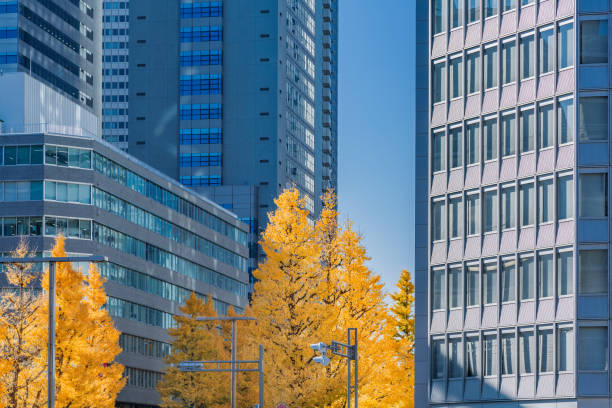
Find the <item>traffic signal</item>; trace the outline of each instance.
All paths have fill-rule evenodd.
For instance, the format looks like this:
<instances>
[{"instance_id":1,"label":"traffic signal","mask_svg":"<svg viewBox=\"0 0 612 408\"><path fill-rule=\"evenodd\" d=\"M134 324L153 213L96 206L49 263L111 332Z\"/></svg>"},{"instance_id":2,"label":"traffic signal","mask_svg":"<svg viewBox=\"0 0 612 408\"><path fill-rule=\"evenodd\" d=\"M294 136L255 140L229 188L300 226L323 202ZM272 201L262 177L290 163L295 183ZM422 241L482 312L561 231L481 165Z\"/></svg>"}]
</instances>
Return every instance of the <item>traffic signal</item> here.
<instances>
[{"instance_id":1,"label":"traffic signal","mask_svg":"<svg viewBox=\"0 0 612 408\"><path fill-rule=\"evenodd\" d=\"M319 343L315 343L310 345L311 348L316 352L318 352L322 354L319 356L314 357L313 360L316 363L324 365L322 366L327 366L331 360L327 357L327 353L328 347L325 343L321 342Z\"/></svg>"}]
</instances>

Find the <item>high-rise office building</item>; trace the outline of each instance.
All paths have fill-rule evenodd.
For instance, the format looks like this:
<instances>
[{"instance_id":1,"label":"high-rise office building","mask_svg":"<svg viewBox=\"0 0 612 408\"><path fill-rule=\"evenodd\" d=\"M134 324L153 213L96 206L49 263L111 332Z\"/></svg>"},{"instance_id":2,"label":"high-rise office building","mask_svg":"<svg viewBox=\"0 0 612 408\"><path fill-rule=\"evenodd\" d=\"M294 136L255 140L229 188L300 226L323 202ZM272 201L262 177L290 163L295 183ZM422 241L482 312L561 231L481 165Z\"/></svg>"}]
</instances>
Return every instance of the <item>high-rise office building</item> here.
<instances>
[{"instance_id":1,"label":"high-rise office building","mask_svg":"<svg viewBox=\"0 0 612 408\"><path fill-rule=\"evenodd\" d=\"M609 2L584 0L433 0L417 4L417 84L429 83L428 94L417 88L417 220L416 259L417 291L417 406L464 407L604 407L612 401L610 374L610 308L609 249L610 96ZM419 114L429 119L427 124L419 121Z\"/></svg>"},{"instance_id":2,"label":"high-rise office building","mask_svg":"<svg viewBox=\"0 0 612 408\"><path fill-rule=\"evenodd\" d=\"M171 1L132 0L128 1L104 1L104 95L103 136L142 160L233 211L251 227L251 268L256 267L258 234L265 225L267 212L274 208L273 200L284 187L295 184L303 194L310 210L315 213L320 209L320 197L323 191L337 186L337 70L338 0L304 0Z\"/></svg>"},{"instance_id":3,"label":"high-rise office building","mask_svg":"<svg viewBox=\"0 0 612 408\"><path fill-rule=\"evenodd\" d=\"M26 72L55 89L99 116L100 112L101 76L100 54L101 40L101 0L2 0L0 4L0 72L5 73L17 71Z\"/></svg>"}]
</instances>

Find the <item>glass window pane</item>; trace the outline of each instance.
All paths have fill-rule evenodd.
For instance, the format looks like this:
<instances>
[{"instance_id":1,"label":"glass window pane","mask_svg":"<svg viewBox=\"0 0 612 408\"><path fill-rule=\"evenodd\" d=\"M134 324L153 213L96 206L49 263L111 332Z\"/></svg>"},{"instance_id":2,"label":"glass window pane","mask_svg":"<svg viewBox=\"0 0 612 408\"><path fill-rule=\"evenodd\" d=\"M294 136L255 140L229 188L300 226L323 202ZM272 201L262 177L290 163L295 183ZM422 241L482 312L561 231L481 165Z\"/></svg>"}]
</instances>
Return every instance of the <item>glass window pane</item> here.
<instances>
[{"instance_id":1,"label":"glass window pane","mask_svg":"<svg viewBox=\"0 0 612 408\"><path fill-rule=\"evenodd\" d=\"M534 199L534 189L533 184L529 183L530 184L522 184L520 187L520 212L521 226L533 225L535 221L534 212L535 214Z\"/></svg>"},{"instance_id":2,"label":"glass window pane","mask_svg":"<svg viewBox=\"0 0 612 408\"><path fill-rule=\"evenodd\" d=\"M17 182L17 200L20 201L29 201L30 199L30 182Z\"/></svg>"},{"instance_id":3,"label":"glass window pane","mask_svg":"<svg viewBox=\"0 0 612 408\"><path fill-rule=\"evenodd\" d=\"M607 294L608 290L608 254L606 249L600 250L581 250L579 253L579 272L578 288L579 294Z\"/></svg>"},{"instance_id":4,"label":"glass window pane","mask_svg":"<svg viewBox=\"0 0 612 408\"><path fill-rule=\"evenodd\" d=\"M45 164L56 165L57 163L56 147L52 146L46 145L45 148Z\"/></svg>"},{"instance_id":5,"label":"glass window pane","mask_svg":"<svg viewBox=\"0 0 612 408\"><path fill-rule=\"evenodd\" d=\"M544 148L549 147L553 145L553 128L554 122L553 111L553 107L552 103L547 105L539 106L538 110L539 118L540 147L540 148Z\"/></svg>"},{"instance_id":6,"label":"glass window pane","mask_svg":"<svg viewBox=\"0 0 612 408\"><path fill-rule=\"evenodd\" d=\"M9 217L5 218L4 219L4 236L6 237L15 236L17 232L17 219L13 217L7 218Z\"/></svg>"},{"instance_id":7,"label":"glass window pane","mask_svg":"<svg viewBox=\"0 0 612 408\"><path fill-rule=\"evenodd\" d=\"M80 150L79 155L79 167L89 169L91 168L91 151L87 150Z\"/></svg>"},{"instance_id":8,"label":"glass window pane","mask_svg":"<svg viewBox=\"0 0 612 408\"><path fill-rule=\"evenodd\" d=\"M446 238L445 227L446 222L445 211L445 205L443 201L439 201L432 204L432 235L434 241L442 240Z\"/></svg>"},{"instance_id":9,"label":"glass window pane","mask_svg":"<svg viewBox=\"0 0 612 408\"><path fill-rule=\"evenodd\" d=\"M58 147L57 150L57 165L60 166L68 166L68 148L64 147Z\"/></svg>"},{"instance_id":10,"label":"glass window pane","mask_svg":"<svg viewBox=\"0 0 612 408\"><path fill-rule=\"evenodd\" d=\"M17 163L17 147L15 146L6 146L4 149L4 164L7 165L16 165Z\"/></svg>"},{"instance_id":11,"label":"glass window pane","mask_svg":"<svg viewBox=\"0 0 612 408\"><path fill-rule=\"evenodd\" d=\"M567 68L573 65L574 43L573 22L568 24L564 24L559 26L558 31L558 59L559 69Z\"/></svg>"},{"instance_id":12,"label":"glass window pane","mask_svg":"<svg viewBox=\"0 0 612 408\"><path fill-rule=\"evenodd\" d=\"M502 266L501 284L502 286L502 302L511 302L516 300L515 293L516 288L515 283L515 264L514 260L506 260L508 261L503 261Z\"/></svg>"},{"instance_id":13,"label":"glass window pane","mask_svg":"<svg viewBox=\"0 0 612 408\"><path fill-rule=\"evenodd\" d=\"M87 220L80 220L79 222L80 234L80 238L85 239L91 239L91 221Z\"/></svg>"},{"instance_id":14,"label":"glass window pane","mask_svg":"<svg viewBox=\"0 0 612 408\"><path fill-rule=\"evenodd\" d=\"M43 146L41 145L33 145L35 146L31 146L31 164L42 164L43 162Z\"/></svg>"},{"instance_id":15,"label":"glass window pane","mask_svg":"<svg viewBox=\"0 0 612 408\"><path fill-rule=\"evenodd\" d=\"M72 167L79 167L79 163L80 159L79 152L80 149L73 148L69 148L69 166Z\"/></svg>"},{"instance_id":16,"label":"glass window pane","mask_svg":"<svg viewBox=\"0 0 612 408\"><path fill-rule=\"evenodd\" d=\"M449 378L458 378L463 377L463 365L461 353L462 346L460 338L453 338L449 340L449 346L448 344L449 352Z\"/></svg>"},{"instance_id":17,"label":"glass window pane","mask_svg":"<svg viewBox=\"0 0 612 408\"><path fill-rule=\"evenodd\" d=\"M463 83L462 62L461 58L456 58L449 61L449 90L451 99L454 98L461 97L463 93L462 87Z\"/></svg>"},{"instance_id":18,"label":"glass window pane","mask_svg":"<svg viewBox=\"0 0 612 408\"><path fill-rule=\"evenodd\" d=\"M457 238L462 236L462 224L463 218L462 201L461 197L449 199L449 228L450 238Z\"/></svg>"},{"instance_id":19,"label":"glass window pane","mask_svg":"<svg viewBox=\"0 0 612 408\"><path fill-rule=\"evenodd\" d=\"M501 375L510 375L515 373L516 369L515 341L515 337L514 333L504 333L501 337Z\"/></svg>"},{"instance_id":20,"label":"glass window pane","mask_svg":"<svg viewBox=\"0 0 612 408\"><path fill-rule=\"evenodd\" d=\"M503 10L501 11L507 11L512 10L516 8L516 0L502 0Z\"/></svg>"},{"instance_id":21,"label":"glass window pane","mask_svg":"<svg viewBox=\"0 0 612 408\"><path fill-rule=\"evenodd\" d=\"M608 21L607 20L584 20L580 22L580 45L581 49L580 62L582 64L604 64L608 63Z\"/></svg>"},{"instance_id":22,"label":"glass window pane","mask_svg":"<svg viewBox=\"0 0 612 408\"><path fill-rule=\"evenodd\" d=\"M451 168L454 168L462 166L463 148L462 134L462 130L459 126L459 128L449 129L450 147L450 154Z\"/></svg>"},{"instance_id":23,"label":"glass window pane","mask_svg":"<svg viewBox=\"0 0 612 408\"><path fill-rule=\"evenodd\" d=\"M445 270L433 270L432 275L433 279L432 283L433 287L432 306L433 310L439 310L445 308L445 297L446 293L445 288Z\"/></svg>"},{"instance_id":24,"label":"glass window pane","mask_svg":"<svg viewBox=\"0 0 612 408\"><path fill-rule=\"evenodd\" d=\"M520 299L523 300L529 300L534 298L534 261L532 257L522 258L519 261L519 265L520 287L519 285Z\"/></svg>"},{"instance_id":25,"label":"glass window pane","mask_svg":"<svg viewBox=\"0 0 612 408\"><path fill-rule=\"evenodd\" d=\"M30 183L30 195L29 199L32 200L42 200L43 198L43 185L42 181L33 181L31 182Z\"/></svg>"},{"instance_id":26,"label":"glass window pane","mask_svg":"<svg viewBox=\"0 0 612 408\"><path fill-rule=\"evenodd\" d=\"M566 176L562 177L559 177L557 186L558 190L557 202L558 208L558 219L561 220L571 218L573 218L573 203L574 199L573 188L573 176Z\"/></svg>"},{"instance_id":27,"label":"glass window pane","mask_svg":"<svg viewBox=\"0 0 612 408\"><path fill-rule=\"evenodd\" d=\"M519 340L520 372L522 374L532 374L533 370L535 350L534 345L534 332L519 332Z\"/></svg>"},{"instance_id":28,"label":"glass window pane","mask_svg":"<svg viewBox=\"0 0 612 408\"><path fill-rule=\"evenodd\" d=\"M468 165L478 163L480 155L479 146L479 125L476 123L474 124L467 125L466 133L466 140L467 150L466 159Z\"/></svg>"},{"instance_id":29,"label":"glass window pane","mask_svg":"<svg viewBox=\"0 0 612 408\"><path fill-rule=\"evenodd\" d=\"M578 352L578 359L579 369L583 371L603 371L608 369L608 327L579 327Z\"/></svg>"},{"instance_id":30,"label":"glass window pane","mask_svg":"<svg viewBox=\"0 0 612 408\"><path fill-rule=\"evenodd\" d=\"M573 335L573 329L568 327L558 328L558 363L557 361L559 371L573 371L573 359L574 342Z\"/></svg>"},{"instance_id":31,"label":"glass window pane","mask_svg":"<svg viewBox=\"0 0 612 408\"><path fill-rule=\"evenodd\" d=\"M607 174L601 173L585 173L580 174L579 193L579 199L580 217L607 217Z\"/></svg>"},{"instance_id":32,"label":"glass window pane","mask_svg":"<svg viewBox=\"0 0 612 408\"><path fill-rule=\"evenodd\" d=\"M480 91L480 53L475 52L467 55L466 58L466 72L467 90L468 94L471 94Z\"/></svg>"},{"instance_id":33,"label":"glass window pane","mask_svg":"<svg viewBox=\"0 0 612 408\"><path fill-rule=\"evenodd\" d=\"M462 277L461 268L451 268L449 271L449 300L450 308L462 307L461 297L462 289L462 283L461 285Z\"/></svg>"},{"instance_id":34,"label":"glass window pane","mask_svg":"<svg viewBox=\"0 0 612 408\"><path fill-rule=\"evenodd\" d=\"M515 123L515 114L502 116L501 130L502 134L501 136L502 144L502 153L504 157L515 154L515 144L516 146L515 137L516 128Z\"/></svg>"},{"instance_id":35,"label":"glass window pane","mask_svg":"<svg viewBox=\"0 0 612 408\"><path fill-rule=\"evenodd\" d=\"M45 217L45 235L51 236L55 236L57 231L56 226L56 218L52 217Z\"/></svg>"},{"instance_id":36,"label":"glass window pane","mask_svg":"<svg viewBox=\"0 0 612 408\"><path fill-rule=\"evenodd\" d=\"M468 229L467 234L470 235L478 234L480 232L479 223L479 215L480 211L479 202L479 194L471 194L466 197L467 213L467 227Z\"/></svg>"},{"instance_id":37,"label":"glass window pane","mask_svg":"<svg viewBox=\"0 0 612 408\"><path fill-rule=\"evenodd\" d=\"M17 235L21 236L25 236L29 235L29 217L18 217L17 220Z\"/></svg>"},{"instance_id":38,"label":"glass window pane","mask_svg":"<svg viewBox=\"0 0 612 408\"><path fill-rule=\"evenodd\" d=\"M463 0L451 0L451 28L455 28L461 26L463 23Z\"/></svg>"},{"instance_id":39,"label":"glass window pane","mask_svg":"<svg viewBox=\"0 0 612 408\"><path fill-rule=\"evenodd\" d=\"M433 71L433 102L435 103L443 101L446 99L446 91L445 93L446 85L446 71L445 62L434 64Z\"/></svg>"},{"instance_id":40,"label":"glass window pane","mask_svg":"<svg viewBox=\"0 0 612 408\"><path fill-rule=\"evenodd\" d=\"M553 71L554 67L554 32L551 28L550 30L544 30L539 32L539 46L540 74L544 74Z\"/></svg>"},{"instance_id":41,"label":"glass window pane","mask_svg":"<svg viewBox=\"0 0 612 408\"><path fill-rule=\"evenodd\" d=\"M473 265L467 267L466 272L466 306L475 306L479 304L480 283L479 282L479 270L478 266Z\"/></svg>"},{"instance_id":42,"label":"glass window pane","mask_svg":"<svg viewBox=\"0 0 612 408\"><path fill-rule=\"evenodd\" d=\"M553 221L554 196L553 189L553 179L539 180L539 222L544 223Z\"/></svg>"},{"instance_id":43,"label":"glass window pane","mask_svg":"<svg viewBox=\"0 0 612 408\"><path fill-rule=\"evenodd\" d=\"M533 109L525 109L520 111L519 119L520 121L521 143L520 141L521 148L521 152L528 152L534 150L534 135L535 131L534 126L535 126L534 113Z\"/></svg>"},{"instance_id":44,"label":"glass window pane","mask_svg":"<svg viewBox=\"0 0 612 408\"><path fill-rule=\"evenodd\" d=\"M608 141L608 96L594 96L592 97L580 97L579 126L579 134L581 142L598 141Z\"/></svg>"},{"instance_id":45,"label":"glass window pane","mask_svg":"<svg viewBox=\"0 0 612 408\"><path fill-rule=\"evenodd\" d=\"M56 183L56 189L57 195L56 199L57 201L66 202L68 197L67 188L67 184L65 183Z\"/></svg>"},{"instance_id":46,"label":"glass window pane","mask_svg":"<svg viewBox=\"0 0 612 408\"><path fill-rule=\"evenodd\" d=\"M521 79L529 78L534 76L534 36L532 35L520 37L520 65Z\"/></svg>"},{"instance_id":47,"label":"glass window pane","mask_svg":"<svg viewBox=\"0 0 612 408\"><path fill-rule=\"evenodd\" d=\"M483 132L484 148L485 160L493 160L497 158L497 120L494 118L483 122Z\"/></svg>"},{"instance_id":48,"label":"glass window pane","mask_svg":"<svg viewBox=\"0 0 612 408\"><path fill-rule=\"evenodd\" d=\"M480 357L479 348L479 341L478 337L466 337L466 377L475 377L479 376L479 355Z\"/></svg>"},{"instance_id":49,"label":"glass window pane","mask_svg":"<svg viewBox=\"0 0 612 408\"><path fill-rule=\"evenodd\" d=\"M70 202L78 202L79 189L79 185L77 184L69 183L68 186L68 192L67 201Z\"/></svg>"},{"instance_id":50,"label":"glass window pane","mask_svg":"<svg viewBox=\"0 0 612 408\"><path fill-rule=\"evenodd\" d=\"M4 200L8 202L17 201L17 184L14 182L5 182L4 185L4 196Z\"/></svg>"},{"instance_id":51,"label":"glass window pane","mask_svg":"<svg viewBox=\"0 0 612 408\"><path fill-rule=\"evenodd\" d=\"M30 164L30 146L19 146L17 150L17 164Z\"/></svg>"},{"instance_id":52,"label":"glass window pane","mask_svg":"<svg viewBox=\"0 0 612 408\"><path fill-rule=\"evenodd\" d=\"M539 355L539 372L543 373L546 372L553 372L553 329L546 329L538 331Z\"/></svg>"},{"instance_id":53,"label":"glass window pane","mask_svg":"<svg viewBox=\"0 0 612 408\"><path fill-rule=\"evenodd\" d=\"M440 379L444 378L444 367L446 362L444 350L445 347L444 340L433 340L432 343L432 379Z\"/></svg>"},{"instance_id":54,"label":"glass window pane","mask_svg":"<svg viewBox=\"0 0 612 408\"><path fill-rule=\"evenodd\" d=\"M30 220L30 235L33 236L38 236L42 235L42 217L31 217Z\"/></svg>"},{"instance_id":55,"label":"glass window pane","mask_svg":"<svg viewBox=\"0 0 612 408\"><path fill-rule=\"evenodd\" d=\"M483 296L484 304L492 304L497 302L497 265L492 263L483 265Z\"/></svg>"},{"instance_id":56,"label":"glass window pane","mask_svg":"<svg viewBox=\"0 0 612 408\"><path fill-rule=\"evenodd\" d=\"M485 0L485 18L497 15L498 11L498 0Z\"/></svg>"},{"instance_id":57,"label":"glass window pane","mask_svg":"<svg viewBox=\"0 0 612 408\"><path fill-rule=\"evenodd\" d=\"M80 184L81 185L78 185L79 189L78 194L78 202L81 203L86 204L90 204L91 202L91 186L87 185Z\"/></svg>"},{"instance_id":58,"label":"glass window pane","mask_svg":"<svg viewBox=\"0 0 612 408\"><path fill-rule=\"evenodd\" d=\"M497 86L497 47L489 47L484 50L484 79L485 89L489 89Z\"/></svg>"},{"instance_id":59,"label":"glass window pane","mask_svg":"<svg viewBox=\"0 0 612 408\"><path fill-rule=\"evenodd\" d=\"M434 172L439 171L445 170L445 153L446 149L445 140L445 135L442 131L433 135L432 146L432 152L433 158L432 168Z\"/></svg>"},{"instance_id":60,"label":"glass window pane","mask_svg":"<svg viewBox=\"0 0 612 408\"><path fill-rule=\"evenodd\" d=\"M80 234L79 224L79 220L77 219L69 219L68 222L68 228L67 233L68 237L75 238L79 238Z\"/></svg>"},{"instance_id":61,"label":"glass window pane","mask_svg":"<svg viewBox=\"0 0 612 408\"><path fill-rule=\"evenodd\" d=\"M558 141L559 144L567 143L573 141L574 116L574 112L573 99L566 99L558 101L557 109Z\"/></svg>"},{"instance_id":62,"label":"glass window pane","mask_svg":"<svg viewBox=\"0 0 612 408\"><path fill-rule=\"evenodd\" d=\"M516 45L514 41L510 41L502 44L502 83L505 84L515 82L516 78L515 70L516 52Z\"/></svg>"},{"instance_id":63,"label":"glass window pane","mask_svg":"<svg viewBox=\"0 0 612 408\"><path fill-rule=\"evenodd\" d=\"M433 0L433 21L434 35L445 31L446 19L444 3L445 3L445 0Z\"/></svg>"},{"instance_id":64,"label":"glass window pane","mask_svg":"<svg viewBox=\"0 0 612 408\"><path fill-rule=\"evenodd\" d=\"M538 255L539 284L538 282L539 292L539 298L553 297L553 254Z\"/></svg>"},{"instance_id":65,"label":"glass window pane","mask_svg":"<svg viewBox=\"0 0 612 408\"><path fill-rule=\"evenodd\" d=\"M468 23L476 22L476 21L480 20L480 4L481 0L468 0Z\"/></svg>"},{"instance_id":66,"label":"glass window pane","mask_svg":"<svg viewBox=\"0 0 612 408\"><path fill-rule=\"evenodd\" d=\"M502 189L502 229L507 229L515 227L516 214L515 209L515 187L507 187Z\"/></svg>"},{"instance_id":67,"label":"glass window pane","mask_svg":"<svg viewBox=\"0 0 612 408\"><path fill-rule=\"evenodd\" d=\"M45 181L45 200L56 200L56 183L54 182L49 181Z\"/></svg>"},{"instance_id":68,"label":"glass window pane","mask_svg":"<svg viewBox=\"0 0 612 408\"><path fill-rule=\"evenodd\" d=\"M497 191L488 191L484 193L484 205L483 212L484 222L483 224L485 232L497 231L498 213L497 195Z\"/></svg>"},{"instance_id":69,"label":"glass window pane","mask_svg":"<svg viewBox=\"0 0 612 408\"><path fill-rule=\"evenodd\" d=\"M573 293L573 253L570 251L566 251L564 252L559 252L557 256L557 268L558 282L557 293L559 296L571 294Z\"/></svg>"},{"instance_id":70,"label":"glass window pane","mask_svg":"<svg viewBox=\"0 0 612 408\"><path fill-rule=\"evenodd\" d=\"M484 376L492 376L496 375L497 371L497 336L493 335L484 336L483 342Z\"/></svg>"}]
</instances>

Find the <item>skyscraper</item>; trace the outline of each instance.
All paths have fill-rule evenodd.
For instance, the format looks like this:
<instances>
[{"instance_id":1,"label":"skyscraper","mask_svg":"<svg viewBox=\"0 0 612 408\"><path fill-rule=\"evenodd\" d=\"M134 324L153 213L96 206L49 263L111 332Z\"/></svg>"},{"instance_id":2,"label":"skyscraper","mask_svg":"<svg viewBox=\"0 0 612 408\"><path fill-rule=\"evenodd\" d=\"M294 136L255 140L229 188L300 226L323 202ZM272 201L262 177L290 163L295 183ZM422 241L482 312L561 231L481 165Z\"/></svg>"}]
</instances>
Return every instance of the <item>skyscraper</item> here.
<instances>
[{"instance_id":1,"label":"skyscraper","mask_svg":"<svg viewBox=\"0 0 612 408\"><path fill-rule=\"evenodd\" d=\"M118 143L130 153L236 213L251 226L251 269L256 266L258 232L265 226L267 212L273 209L273 199L284 187L295 184L304 195L309 209L316 213L320 208L319 198L324 190L337 186L337 42L338 0L270 0L254 2L247 0L195 2L185 1L153 2L149 0L105 1L104 44L105 62L103 134L106 139Z\"/></svg>"},{"instance_id":2,"label":"skyscraper","mask_svg":"<svg viewBox=\"0 0 612 408\"><path fill-rule=\"evenodd\" d=\"M609 100L609 5L607 1L543 0L433 0L417 4L417 83L430 85L427 97L417 87L417 100L429 101L428 105L417 103L416 145L417 157L417 228L416 251L417 307L416 406L473 407L512 406L557 407L608 406L611 400L609 369L610 285L609 272L610 223L608 206L610 158ZM428 124L417 121L420 115L428 118ZM418 57L427 48L427 58Z\"/></svg>"},{"instance_id":3,"label":"skyscraper","mask_svg":"<svg viewBox=\"0 0 612 408\"><path fill-rule=\"evenodd\" d=\"M100 62L101 31L100 22L101 0L58 0L50 1L28 0L0 1L0 73L19 71L27 72L44 83L54 88L97 115L100 116L101 70Z\"/></svg>"}]
</instances>

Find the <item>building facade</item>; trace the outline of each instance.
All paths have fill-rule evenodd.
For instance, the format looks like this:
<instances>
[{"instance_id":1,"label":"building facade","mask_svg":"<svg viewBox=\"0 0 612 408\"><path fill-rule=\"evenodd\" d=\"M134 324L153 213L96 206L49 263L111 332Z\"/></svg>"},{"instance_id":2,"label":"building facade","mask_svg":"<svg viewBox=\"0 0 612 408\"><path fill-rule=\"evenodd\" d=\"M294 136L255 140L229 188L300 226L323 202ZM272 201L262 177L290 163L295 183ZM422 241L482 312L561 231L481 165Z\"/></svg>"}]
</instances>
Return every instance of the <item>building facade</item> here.
<instances>
[{"instance_id":1,"label":"building facade","mask_svg":"<svg viewBox=\"0 0 612 408\"><path fill-rule=\"evenodd\" d=\"M305 196L309 210L319 212L322 191L337 186L337 66L338 0L190 1L152 2L148 0L125 1L105 1L104 42L104 104L110 103L103 116L103 137L184 184L216 200L251 226L251 269L257 266L257 235L265 225L267 212L274 208L273 200L286 186L296 185Z\"/></svg>"},{"instance_id":2,"label":"building facade","mask_svg":"<svg viewBox=\"0 0 612 408\"><path fill-rule=\"evenodd\" d=\"M0 73L20 71L26 72L46 84L59 91L73 101L99 116L100 112L101 76L100 51L102 34L101 29L101 0L59 0L49 1L27 0L2 0L0 4Z\"/></svg>"},{"instance_id":3,"label":"building facade","mask_svg":"<svg viewBox=\"0 0 612 408\"><path fill-rule=\"evenodd\" d=\"M417 220L428 214L427 241L417 236L417 289L417 325L417 353L428 358L417 359L417 406L464 407L604 407L612 402L610 367L610 283L609 274L610 227L609 210L610 134L610 60L608 24L611 10L608 1L542 0L430 0L428 6L417 6L417 55L417 84L428 75L429 93L423 94L417 88L417 102L428 100L428 126L417 121L417 199L427 185L427 203L417 200ZM429 56L418 58L426 48ZM417 232L426 226L417 222Z\"/></svg>"}]
</instances>

